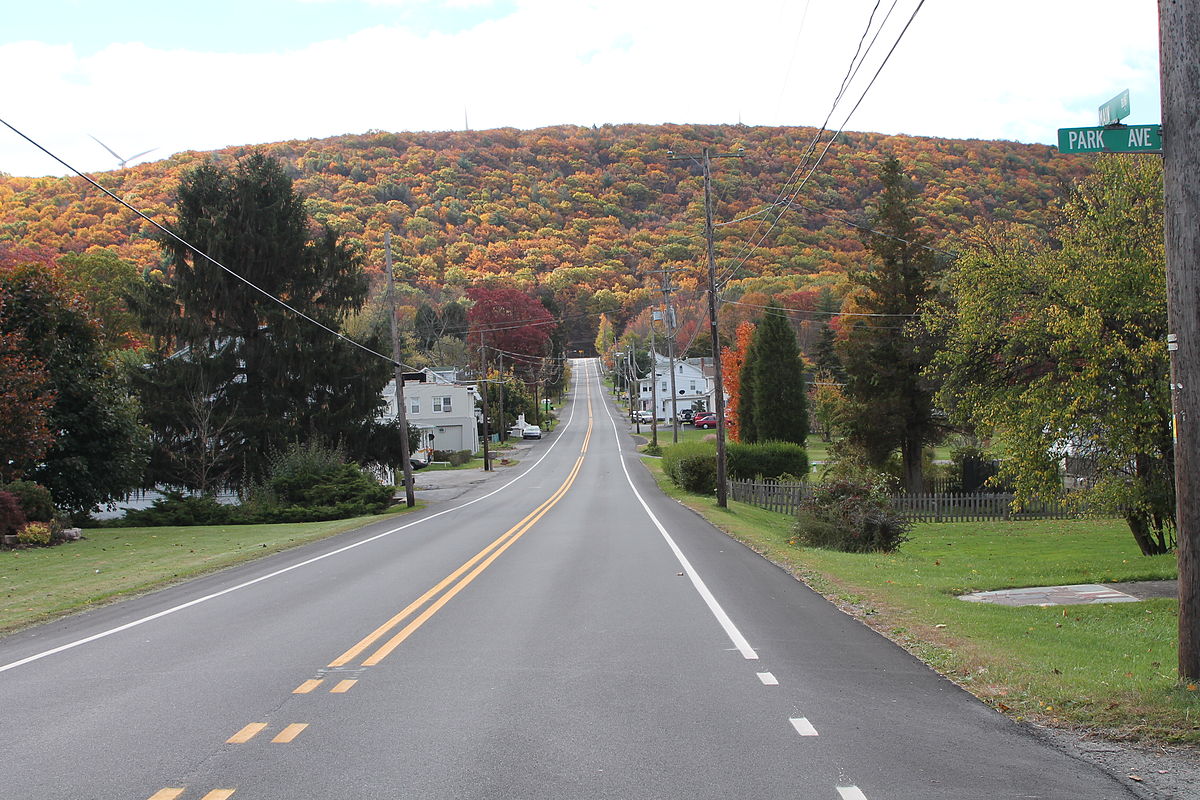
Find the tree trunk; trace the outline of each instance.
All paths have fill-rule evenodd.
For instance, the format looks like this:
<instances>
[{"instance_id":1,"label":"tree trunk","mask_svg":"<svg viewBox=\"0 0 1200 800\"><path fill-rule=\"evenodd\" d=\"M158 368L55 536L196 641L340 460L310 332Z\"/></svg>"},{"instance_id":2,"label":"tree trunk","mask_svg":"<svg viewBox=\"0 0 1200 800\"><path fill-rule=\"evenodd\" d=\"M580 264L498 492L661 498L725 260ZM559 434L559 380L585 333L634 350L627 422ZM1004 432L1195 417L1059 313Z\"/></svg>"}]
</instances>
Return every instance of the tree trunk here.
<instances>
[{"instance_id":1,"label":"tree trunk","mask_svg":"<svg viewBox=\"0 0 1200 800\"><path fill-rule=\"evenodd\" d=\"M1143 555L1156 555L1170 552L1162 536L1156 541L1151 532L1149 521L1146 515L1128 511L1125 516L1126 521Z\"/></svg>"},{"instance_id":2,"label":"tree trunk","mask_svg":"<svg viewBox=\"0 0 1200 800\"><path fill-rule=\"evenodd\" d=\"M922 448L920 440L915 440L907 437L901 445L905 490L910 494L918 494L924 491L924 484L922 470Z\"/></svg>"}]
</instances>

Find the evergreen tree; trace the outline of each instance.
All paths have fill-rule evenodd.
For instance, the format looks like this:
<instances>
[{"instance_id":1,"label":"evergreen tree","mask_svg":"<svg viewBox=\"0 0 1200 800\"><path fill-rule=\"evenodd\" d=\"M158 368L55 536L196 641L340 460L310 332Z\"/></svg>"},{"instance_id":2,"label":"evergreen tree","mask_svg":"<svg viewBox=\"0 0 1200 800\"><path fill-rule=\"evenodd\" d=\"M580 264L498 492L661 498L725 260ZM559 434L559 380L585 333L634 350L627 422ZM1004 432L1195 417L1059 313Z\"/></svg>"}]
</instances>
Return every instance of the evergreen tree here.
<instances>
[{"instance_id":1,"label":"evergreen tree","mask_svg":"<svg viewBox=\"0 0 1200 800\"><path fill-rule=\"evenodd\" d=\"M457 302L448 302L442 309L441 314L442 336L451 336L465 341L468 329L468 319L467 312L463 305Z\"/></svg>"},{"instance_id":2,"label":"evergreen tree","mask_svg":"<svg viewBox=\"0 0 1200 800\"><path fill-rule=\"evenodd\" d=\"M756 373L755 337L752 336L748 347L745 351L737 382L739 389L736 413L737 425L737 441L744 443L754 443L759 441L757 433L757 413L754 388Z\"/></svg>"},{"instance_id":3,"label":"evergreen tree","mask_svg":"<svg viewBox=\"0 0 1200 800\"><path fill-rule=\"evenodd\" d=\"M933 386L921 375L932 354L906 329L906 323L933 293L932 281L938 268L915 210L916 192L895 156L884 162L880 175L883 185L866 244L877 260L874 266L850 274L854 310L877 316L851 317L839 354L846 376L845 394L850 401L843 424L848 438L866 454L868 461L879 468L898 447L902 456L905 489L918 493L923 487L921 468L923 447L936 441L941 432L933 413Z\"/></svg>"},{"instance_id":4,"label":"evergreen tree","mask_svg":"<svg viewBox=\"0 0 1200 800\"><path fill-rule=\"evenodd\" d=\"M804 445L809 426L806 391L802 363L794 332L783 311L772 307L757 324L749 359L751 384L749 388L753 399L754 439L745 441L772 441L791 442ZM743 398L747 388L743 383Z\"/></svg>"},{"instance_id":5,"label":"evergreen tree","mask_svg":"<svg viewBox=\"0 0 1200 800\"><path fill-rule=\"evenodd\" d=\"M196 487L195 470L180 468L216 445L221 457L220 482L244 487L263 477L270 456L292 443L322 442L343 447L351 459L397 463L400 429L375 422L382 388L393 372L390 364L329 334L263 295L269 293L333 330L366 303L368 285L359 256L327 227L312 235L303 203L278 161L256 153L229 169L207 164L186 175L179 188L175 233L263 290L253 288L171 237L160 238L170 272L160 281L151 280L130 298L147 331L155 335L160 348L145 369L137 371L145 406L156 435L153 481Z\"/></svg>"}]
</instances>

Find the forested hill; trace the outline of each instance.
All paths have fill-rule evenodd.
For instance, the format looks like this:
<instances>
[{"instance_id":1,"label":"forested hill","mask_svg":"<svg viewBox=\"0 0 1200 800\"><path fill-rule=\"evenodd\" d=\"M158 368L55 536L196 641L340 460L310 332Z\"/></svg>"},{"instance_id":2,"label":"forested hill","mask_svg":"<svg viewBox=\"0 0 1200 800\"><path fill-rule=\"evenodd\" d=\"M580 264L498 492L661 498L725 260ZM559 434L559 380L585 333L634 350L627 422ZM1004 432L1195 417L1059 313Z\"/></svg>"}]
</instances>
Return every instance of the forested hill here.
<instances>
[{"instance_id":1,"label":"forested hill","mask_svg":"<svg viewBox=\"0 0 1200 800\"><path fill-rule=\"evenodd\" d=\"M276 156L290 170L314 217L360 243L370 270L381 269L384 231L393 231L393 247L413 306L428 296L434 303L457 298L467 286L498 282L553 293L563 316L584 320L605 311L622 321L648 302L648 270L683 267L676 279L687 293L703 265L703 188L699 168L667 155L698 152L704 146L727 152L744 148L744 157L713 162L719 263L732 280L725 296L779 296L839 284L847 268L865 258L859 231L878 185L875 173L885 154L895 154L918 185L930 227L939 235L953 234L985 220L1013 220L1049 226L1055 202L1088 167L1086 158L1062 156L1049 146L852 133L841 134L796 197L796 206L771 227L772 213L725 225L774 201L800 166L815 131L809 128L663 125L608 125L597 128L565 126L526 131L511 129L433 133L374 133L184 154L98 176L100 183L157 218L170 218L179 175L208 158L228 162L256 149ZM103 245L144 267L158 264L159 255L146 224L77 178L21 178L0 175L0 243L58 254ZM747 255L746 242L765 234L764 244Z\"/></svg>"}]
</instances>

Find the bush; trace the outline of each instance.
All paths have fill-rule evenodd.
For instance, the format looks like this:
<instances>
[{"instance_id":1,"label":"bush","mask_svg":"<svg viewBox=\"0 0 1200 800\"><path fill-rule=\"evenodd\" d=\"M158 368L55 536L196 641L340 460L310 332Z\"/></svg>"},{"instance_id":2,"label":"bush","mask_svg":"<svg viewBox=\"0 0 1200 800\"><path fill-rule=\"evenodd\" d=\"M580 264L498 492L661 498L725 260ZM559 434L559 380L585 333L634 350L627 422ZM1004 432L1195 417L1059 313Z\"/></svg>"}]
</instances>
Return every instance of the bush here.
<instances>
[{"instance_id":1,"label":"bush","mask_svg":"<svg viewBox=\"0 0 1200 800\"><path fill-rule=\"evenodd\" d=\"M753 480L758 478L773 479L786 475L796 476L802 478L808 474L809 464L807 455L803 446L795 443L786 442L739 443L730 441L727 446L727 469L730 478L740 480Z\"/></svg>"},{"instance_id":2,"label":"bush","mask_svg":"<svg viewBox=\"0 0 1200 800\"><path fill-rule=\"evenodd\" d=\"M16 534L26 524L26 519L17 496L7 491L0 491L0 535L7 535Z\"/></svg>"},{"instance_id":3,"label":"bush","mask_svg":"<svg viewBox=\"0 0 1200 800\"><path fill-rule=\"evenodd\" d=\"M41 485L31 481L17 480L4 485L0 489L15 496L18 501L26 519L30 521L50 522L55 519L56 513L50 491Z\"/></svg>"},{"instance_id":4,"label":"bush","mask_svg":"<svg viewBox=\"0 0 1200 800\"><path fill-rule=\"evenodd\" d=\"M642 453L649 456L661 456L663 452L662 446L652 444L648 444L643 448Z\"/></svg>"},{"instance_id":5,"label":"bush","mask_svg":"<svg viewBox=\"0 0 1200 800\"><path fill-rule=\"evenodd\" d=\"M794 528L794 543L849 552L893 552L907 539L912 523L893 509L889 497L892 480L889 476L877 475L873 481L839 479L817 485L811 496L802 501Z\"/></svg>"},{"instance_id":6,"label":"bush","mask_svg":"<svg viewBox=\"0 0 1200 800\"><path fill-rule=\"evenodd\" d=\"M394 488L381 485L372 475L355 464L343 462L341 452L318 444L296 445L272 458L267 479L253 489L244 514L250 517L245 521L264 522L278 521L283 522L312 521L380 513L390 505Z\"/></svg>"},{"instance_id":7,"label":"bush","mask_svg":"<svg viewBox=\"0 0 1200 800\"><path fill-rule=\"evenodd\" d=\"M676 486L690 492L701 494L714 494L716 489L716 449L711 444L702 442L681 442L663 450L662 463L664 472Z\"/></svg>"},{"instance_id":8,"label":"bush","mask_svg":"<svg viewBox=\"0 0 1200 800\"><path fill-rule=\"evenodd\" d=\"M25 524L17 533L18 541L21 544L30 545L47 546L51 543L52 535L52 527L48 522L32 521Z\"/></svg>"},{"instance_id":9,"label":"bush","mask_svg":"<svg viewBox=\"0 0 1200 800\"><path fill-rule=\"evenodd\" d=\"M128 510L122 518L109 521L105 526L120 527L139 527L217 525L235 523L239 511L238 507L220 504L211 496L186 496L179 492L168 492L165 496L154 501L148 509Z\"/></svg>"}]
</instances>

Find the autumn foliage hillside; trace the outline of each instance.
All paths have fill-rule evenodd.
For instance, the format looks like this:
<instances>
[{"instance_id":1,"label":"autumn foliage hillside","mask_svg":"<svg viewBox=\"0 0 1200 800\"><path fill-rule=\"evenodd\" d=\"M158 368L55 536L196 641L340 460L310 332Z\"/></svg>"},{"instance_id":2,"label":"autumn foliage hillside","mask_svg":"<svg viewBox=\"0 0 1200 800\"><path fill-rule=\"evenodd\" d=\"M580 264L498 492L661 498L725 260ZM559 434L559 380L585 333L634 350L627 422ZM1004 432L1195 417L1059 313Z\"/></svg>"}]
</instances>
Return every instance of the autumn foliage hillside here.
<instances>
[{"instance_id":1,"label":"autumn foliage hillside","mask_svg":"<svg viewBox=\"0 0 1200 800\"><path fill-rule=\"evenodd\" d=\"M181 155L96 176L100 183L156 218L170 219L180 174L208 158L226 162L257 149L281 159L316 218L358 242L372 272L381 270L384 233L392 230L399 279L408 285L408 302L458 300L468 287L502 285L552 293L562 314L585 329L604 311L622 325L650 300L648 271L677 267L682 299L695 288L703 263L703 188L699 168L690 162L669 160L668 152L692 153L707 145L723 152L744 148L744 158L714 162L718 258L729 298L771 296L841 286L846 270L866 258L858 227L868 222L866 208L877 190L876 168L885 154L895 153L919 186L930 226L938 236L955 233L983 220L1012 220L1050 226L1052 203L1089 167L1086 159L1061 155L1046 145L841 133L786 212L736 219L759 212L778 199L786 181L799 171L814 129L731 126L623 125L424 133L372 133ZM0 175L0 246L19 247L52 255L109 246L141 267L157 266L160 256L147 224L77 178L23 178Z\"/></svg>"}]
</instances>

